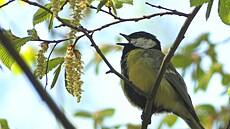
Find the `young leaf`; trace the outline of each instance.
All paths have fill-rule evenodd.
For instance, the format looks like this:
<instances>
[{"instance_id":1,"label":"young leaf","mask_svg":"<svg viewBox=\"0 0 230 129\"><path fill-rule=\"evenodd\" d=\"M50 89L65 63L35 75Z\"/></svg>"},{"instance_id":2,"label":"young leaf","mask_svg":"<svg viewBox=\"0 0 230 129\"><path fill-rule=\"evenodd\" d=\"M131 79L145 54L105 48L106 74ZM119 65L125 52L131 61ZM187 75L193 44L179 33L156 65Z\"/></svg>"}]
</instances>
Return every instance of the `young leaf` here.
<instances>
[{"instance_id":1,"label":"young leaf","mask_svg":"<svg viewBox=\"0 0 230 129\"><path fill-rule=\"evenodd\" d=\"M211 11L213 3L214 0L210 0L210 3L209 1L206 13L206 20L209 18Z\"/></svg>"},{"instance_id":2,"label":"young leaf","mask_svg":"<svg viewBox=\"0 0 230 129\"><path fill-rule=\"evenodd\" d=\"M101 0L97 8L97 14L101 9L105 4L106 4L108 0Z\"/></svg>"},{"instance_id":3,"label":"young leaf","mask_svg":"<svg viewBox=\"0 0 230 129\"><path fill-rule=\"evenodd\" d=\"M101 110L100 113L100 117L102 117L102 118L114 115L115 111L116 110L112 108L108 108L108 109Z\"/></svg>"},{"instance_id":4,"label":"young leaf","mask_svg":"<svg viewBox=\"0 0 230 129\"><path fill-rule=\"evenodd\" d=\"M61 67L63 63L64 62L60 63L58 67L55 71L54 74L55 74L51 85L51 90L55 85L56 83L61 70Z\"/></svg>"},{"instance_id":5,"label":"young leaf","mask_svg":"<svg viewBox=\"0 0 230 129\"><path fill-rule=\"evenodd\" d=\"M190 6L197 6L201 5L210 1L211 0L190 0Z\"/></svg>"},{"instance_id":6,"label":"young leaf","mask_svg":"<svg viewBox=\"0 0 230 129\"><path fill-rule=\"evenodd\" d=\"M87 111L78 111L74 113L74 116L77 117L88 118L92 118L92 113L91 113Z\"/></svg>"},{"instance_id":7,"label":"young leaf","mask_svg":"<svg viewBox=\"0 0 230 129\"><path fill-rule=\"evenodd\" d=\"M33 26L35 26L35 25L40 23L46 20L47 20L52 17L52 14L45 10L41 8L40 7L34 15L33 18ZM46 4L45 7L49 9L51 9L51 5L50 4Z\"/></svg>"},{"instance_id":8,"label":"young leaf","mask_svg":"<svg viewBox=\"0 0 230 129\"><path fill-rule=\"evenodd\" d=\"M58 65L63 63L64 61L65 60L61 57L57 57L55 58L54 58L50 60L49 59L48 66L48 71L47 72L51 71L52 69L58 66Z\"/></svg>"},{"instance_id":9,"label":"young leaf","mask_svg":"<svg viewBox=\"0 0 230 129\"><path fill-rule=\"evenodd\" d=\"M220 17L223 23L228 24L226 25L230 25L230 0L219 0L219 4L218 11Z\"/></svg>"},{"instance_id":10,"label":"young leaf","mask_svg":"<svg viewBox=\"0 0 230 129\"><path fill-rule=\"evenodd\" d=\"M176 115L166 115L162 120L158 127L158 128L162 128L163 125L166 124L170 127L172 127L176 122L178 118Z\"/></svg>"},{"instance_id":11,"label":"young leaf","mask_svg":"<svg viewBox=\"0 0 230 129\"><path fill-rule=\"evenodd\" d=\"M53 23L54 17L51 17L49 21L48 28L49 32L52 28L53 26Z\"/></svg>"}]
</instances>

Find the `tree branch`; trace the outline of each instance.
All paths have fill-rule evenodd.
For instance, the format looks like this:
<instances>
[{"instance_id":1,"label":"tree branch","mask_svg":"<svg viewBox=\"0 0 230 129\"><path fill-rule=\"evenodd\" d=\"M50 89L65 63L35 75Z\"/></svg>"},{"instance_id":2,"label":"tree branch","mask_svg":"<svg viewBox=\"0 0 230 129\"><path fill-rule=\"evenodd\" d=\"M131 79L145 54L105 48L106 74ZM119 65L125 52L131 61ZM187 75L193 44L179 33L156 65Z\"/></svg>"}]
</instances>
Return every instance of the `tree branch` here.
<instances>
[{"instance_id":1,"label":"tree branch","mask_svg":"<svg viewBox=\"0 0 230 129\"><path fill-rule=\"evenodd\" d=\"M12 2L16 1L14 0L10 0L4 4L0 6L0 9L6 6Z\"/></svg>"},{"instance_id":2,"label":"tree branch","mask_svg":"<svg viewBox=\"0 0 230 129\"><path fill-rule=\"evenodd\" d=\"M45 90L42 86L37 80L24 61L20 56L11 43L11 42L4 34L3 30L1 28L0 31L0 39L1 43L6 49L9 53L14 59L26 75L28 79L29 79L32 84L32 85L39 95L41 99L45 101L49 108L53 113L56 118L61 122L64 128L69 129L75 129L75 128L60 109L58 107L56 104Z\"/></svg>"},{"instance_id":3,"label":"tree branch","mask_svg":"<svg viewBox=\"0 0 230 129\"><path fill-rule=\"evenodd\" d=\"M159 5L159 6L154 5L147 2L146 3L146 4L152 7L159 8L157 9L162 9L173 12L174 13L179 16L183 16L188 17L189 15L185 13L177 11L177 10L170 9L163 7Z\"/></svg>"},{"instance_id":4,"label":"tree branch","mask_svg":"<svg viewBox=\"0 0 230 129\"><path fill-rule=\"evenodd\" d=\"M162 79L169 63L174 54L180 43L183 39L186 32L190 24L199 10L200 10L201 6L197 6L188 17L184 23L176 39L173 44L168 53L164 58L161 65L160 69L158 73L156 81L154 85L151 90L151 94L148 96L147 101L145 106L145 110L143 112L144 119L142 123L142 128L140 129L147 129L147 127L151 118L152 114L152 109L153 103L156 98L156 95Z\"/></svg>"}]
</instances>

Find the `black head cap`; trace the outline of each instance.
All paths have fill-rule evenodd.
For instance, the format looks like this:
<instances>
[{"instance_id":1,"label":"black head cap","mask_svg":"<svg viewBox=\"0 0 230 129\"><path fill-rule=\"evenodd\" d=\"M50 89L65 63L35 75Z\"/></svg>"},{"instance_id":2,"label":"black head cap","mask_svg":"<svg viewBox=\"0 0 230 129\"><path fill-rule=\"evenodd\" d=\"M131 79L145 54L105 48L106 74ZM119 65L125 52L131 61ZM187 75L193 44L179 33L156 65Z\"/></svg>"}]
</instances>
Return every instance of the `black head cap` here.
<instances>
[{"instance_id":1,"label":"black head cap","mask_svg":"<svg viewBox=\"0 0 230 129\"><path fill-rule=\"evenodd\" d=\"M129 46L131 45L138 48L149 49L156 49L161 50L161 48L159 40L156 39L156 36L149 33L142 31L138 31L140 32L136 32L129 35L121 34L122 36L126 38L129 42L127 45L129 44ZM127 46L124 44L119 44L118 42L118 45L123 45Z\"/></svg>"}]
</instances>

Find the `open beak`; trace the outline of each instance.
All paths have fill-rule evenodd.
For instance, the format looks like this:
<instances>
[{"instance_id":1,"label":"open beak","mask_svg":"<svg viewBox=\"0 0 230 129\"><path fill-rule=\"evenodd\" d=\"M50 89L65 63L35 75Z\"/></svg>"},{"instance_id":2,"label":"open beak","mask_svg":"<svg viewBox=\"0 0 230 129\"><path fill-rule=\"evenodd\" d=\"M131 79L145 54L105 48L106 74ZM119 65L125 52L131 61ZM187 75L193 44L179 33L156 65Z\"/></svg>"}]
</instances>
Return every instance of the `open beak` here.
<instances>
[{"instance_id":1,"label":"open beak","mask_svg":"<svg viewBox=\"0 0 230 129\"><path fill-rule=\"evenodd\" d=\"M130 41L130 37L128 35L120 33L120 35L127 39L129 41Z\"/></svg>"},{"instance_id":2,"label":"open beak","mask_svg":"<svg viewBox=\"0 0 230 129\"><path fill-rule=\"evenodd\" d=\"M127 39L129 41L130 41L130 37L129 39L128 35L120 33L120 35ZM130 44L128 43L117 43L117 45L125 46Z\"/></svg>"}]
</instances>

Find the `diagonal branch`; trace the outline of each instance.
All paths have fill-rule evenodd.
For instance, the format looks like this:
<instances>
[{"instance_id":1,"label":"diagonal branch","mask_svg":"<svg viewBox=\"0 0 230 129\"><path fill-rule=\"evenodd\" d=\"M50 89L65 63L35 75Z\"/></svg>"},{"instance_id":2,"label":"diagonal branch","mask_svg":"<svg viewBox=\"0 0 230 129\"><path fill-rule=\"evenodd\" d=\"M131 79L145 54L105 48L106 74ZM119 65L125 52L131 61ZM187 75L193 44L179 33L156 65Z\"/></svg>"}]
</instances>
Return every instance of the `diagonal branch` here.
<instances>
[{"instance_id":1,"label":"diagonal branch","mask_svg":"<svg viewBox=\"0 0 230 129\"><path fill-rule=\"evenodd\" d=\"M148 124L152 115L152 108L154 100L155 100L157 91L160 85L160 83L163 77L169 63L174 54L180 43L183 39L186 32L190 24L194 18L196 14L197 14L201 7L202 6L197 6L192 12L188 18L187 18L182 27L180 30L180 31L170 50L166 56L165 56L163 60L159 71L157 77L155 84L152 88L151 90L151 94L148 96L147 101L145 106L145 110L143 112L144 119L142 123L142 129L147 129Z\"/></svg>"},{"instance_id":2,"label":"diagonal branch","mask_svg":"<svg viewBox=\"0 0 230 129\"><path fill-rule=\"evenodd\" d=\"M46 104L47 104L49 108L53 113L56 118L61 122L64 128L69 129L75 129L75 128L67 118L64 114L58 107L51 97L45 90L42 86L34 76L33 74L20 56L11 43L11 42L4 34L3 30L0 27L0 39L1 43L6 49L9 53L14 59L20 67L23 70L27 77L30 81L42 100L44 100Z\"/></svg>"},{"instance_id":3,"label":"diagonal branch","mask_svg":"<svg viewBox=\"0 0 230 129\"><path fill-rule=\"evenodd\" d=\"M6 6L12 2L16 1L14 0L10 0L4 4L0 6L0 9Z\"/></svg>"}]
</instances>

